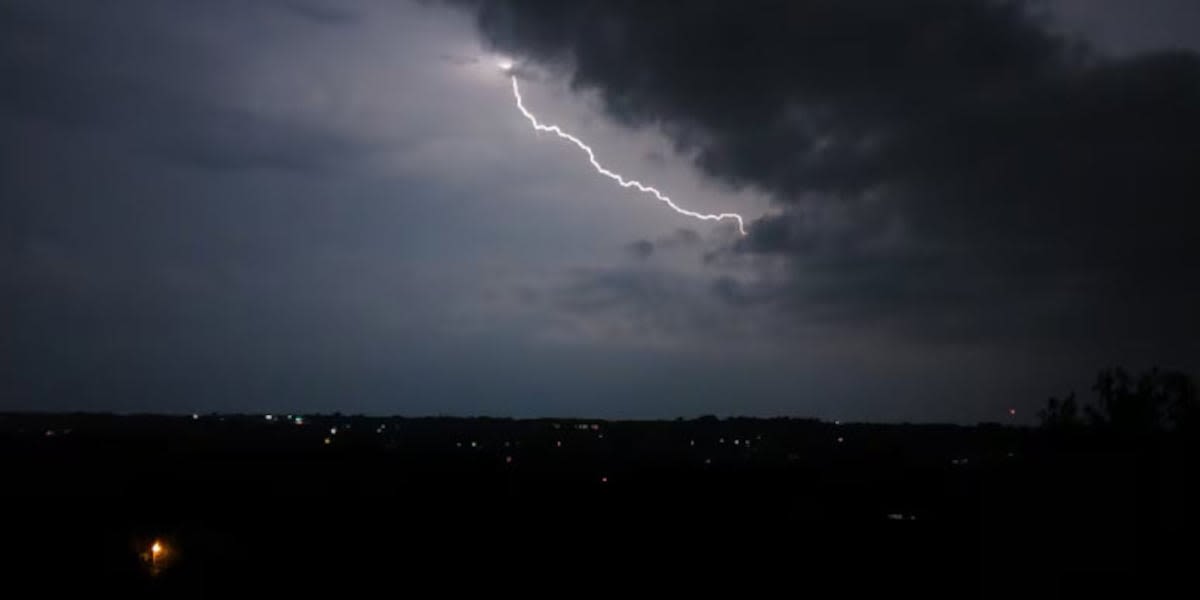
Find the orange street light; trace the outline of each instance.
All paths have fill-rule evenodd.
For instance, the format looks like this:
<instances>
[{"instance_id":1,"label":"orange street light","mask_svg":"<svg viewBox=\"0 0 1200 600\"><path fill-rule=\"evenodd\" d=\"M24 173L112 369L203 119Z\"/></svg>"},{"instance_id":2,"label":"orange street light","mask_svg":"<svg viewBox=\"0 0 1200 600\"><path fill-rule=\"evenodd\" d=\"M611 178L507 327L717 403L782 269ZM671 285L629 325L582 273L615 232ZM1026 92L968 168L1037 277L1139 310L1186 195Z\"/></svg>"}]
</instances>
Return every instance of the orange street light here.
<instances>
[{"instance_id":1,"label":"orange street light","mask_svg":"<svg viewBox=\"0 0 1200 600\"><path fill-rule=\"evenodd\" d=\"M158 567L160 558L165 554L165 548L159 540L155 540L150 547L150 551L151 567L157 569Z\"/></svg>"}]
</instances>

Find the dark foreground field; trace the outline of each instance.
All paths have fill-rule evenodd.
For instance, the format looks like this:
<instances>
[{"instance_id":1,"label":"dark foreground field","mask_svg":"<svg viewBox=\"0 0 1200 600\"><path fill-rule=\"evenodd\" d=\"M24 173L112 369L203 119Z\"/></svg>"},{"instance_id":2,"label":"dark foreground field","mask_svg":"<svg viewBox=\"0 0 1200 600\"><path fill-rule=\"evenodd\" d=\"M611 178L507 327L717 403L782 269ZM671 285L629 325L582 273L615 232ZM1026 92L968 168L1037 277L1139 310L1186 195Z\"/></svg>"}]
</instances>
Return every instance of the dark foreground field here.
<instances>
[{"instance_id":1,"label":"dark foreground field","mask_svg":"<svg viewBox=\"0 0 1200 600\"><path fill-rule=\"evenodd\" d=\"M1083 431L1059 434L1005 427L842 425L801 420L706 419L668 422L615 422L563 420L409 419L315 416L197 416L1 415L0 428L5 586L45 597L221 597L311 595L330 597L453 597L470 594L579 596L601 591L629 596L909 597L1191 597L1196 566L1194 448L1178 435L1123 437ZM156 540L162 545L157 560L146 554Z\"/></svg>"}]
</instances>

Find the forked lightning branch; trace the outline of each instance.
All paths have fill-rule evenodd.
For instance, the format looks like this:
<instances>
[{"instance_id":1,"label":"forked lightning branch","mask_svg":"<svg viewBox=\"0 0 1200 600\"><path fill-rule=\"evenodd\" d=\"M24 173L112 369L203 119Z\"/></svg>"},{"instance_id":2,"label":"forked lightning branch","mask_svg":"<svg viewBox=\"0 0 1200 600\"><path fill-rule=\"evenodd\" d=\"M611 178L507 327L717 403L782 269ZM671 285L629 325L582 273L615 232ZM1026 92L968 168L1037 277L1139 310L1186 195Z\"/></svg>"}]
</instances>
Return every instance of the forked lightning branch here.
<instances>
[{"instance_id":1,"label":"forked lightning branch","mask_svg":"<svg viewBox=\"0 0 1200 600\"><path fill-rule=\"evenodd\" d=\"M599 163L592 148L576 137L564 131L556 125L547 125L540 122L524 105L516 75L510 75L517 107L537 131L552 133L562 139L572 143L586 154L590 163L598 173L615 181L624 188L632 188L644 193L650 194L676 212L683 215L697 219L709 221L733 220L737 222L738 230L742 235L746 234L743 218L737 213L706 214L685 209L677 205L672 199L653 187L645 185L638 181L628 179L606 168ZM508 73L512 68L512 63L500 62L500 68Z\"/></svg>"}]
</instances>

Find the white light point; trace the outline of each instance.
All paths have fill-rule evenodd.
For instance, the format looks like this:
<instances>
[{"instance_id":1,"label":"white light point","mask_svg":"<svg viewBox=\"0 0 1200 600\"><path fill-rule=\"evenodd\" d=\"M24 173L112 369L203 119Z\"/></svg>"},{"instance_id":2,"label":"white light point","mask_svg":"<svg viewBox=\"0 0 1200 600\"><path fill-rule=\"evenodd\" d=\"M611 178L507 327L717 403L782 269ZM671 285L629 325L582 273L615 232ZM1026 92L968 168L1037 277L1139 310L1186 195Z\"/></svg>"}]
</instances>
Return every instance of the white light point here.
<instances>
[{"instance_id":1,"label":"white light point","mask_svg":"<svg viewBox=\"0 0 1200 600\"><path fill-rule=\"evenodd\" d=\"M578 138L564 131L556 125L546 125L541 123L524 105L516 76L510 73L514 66L511 60L503 59L497 63L501 70L510 75L514 95L517 107L528 120L536 131L555 133L561 139L571 142L587 155L590 163L598 173L615 181L623 187L636 189L641 192L650 194L676 212L699 220L718 221L729 219L736 221L740 235L746 235L742 216L735 213L705 214L681 208L672 199L653 187L645 185L635 180L627 180L621 175L607 169L598 162L592 149Z\"/></svg>"}]
</instances>

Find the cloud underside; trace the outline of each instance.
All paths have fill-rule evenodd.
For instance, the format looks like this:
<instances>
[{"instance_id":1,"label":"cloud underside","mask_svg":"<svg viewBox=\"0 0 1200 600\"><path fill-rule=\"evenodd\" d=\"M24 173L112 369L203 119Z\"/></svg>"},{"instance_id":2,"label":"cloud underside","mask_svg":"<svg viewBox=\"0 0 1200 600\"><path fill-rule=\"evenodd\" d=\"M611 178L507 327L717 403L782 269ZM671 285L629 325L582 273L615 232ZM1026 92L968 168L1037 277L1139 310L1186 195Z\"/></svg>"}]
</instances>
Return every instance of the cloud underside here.
<instances>
[{"instance_id":1,"label":"cloud underside","mask_svg":"<svg viewBox=\"0 0 1200 600\"><path fill-rule=\"evenodd\" d=\"M748 238L703 255L714 269L704 290L733 310L773 319L844 323L913 339L969 342L999 340L1078 347L1145 347L1162 360L1193 360L1197 355L1200 255L1195 231L1200 193L1200 61L1193 53L1169 52L1114 58L1058 34L1036 3L980 0L808 0L800 2L717 2L684 8L670 1L541 3L513 0L461 2L475 12L480 33L496 50L568 76L575 89L597 93L607 114L626 125L659 127L709 178L770 194L779 210L752 223ZM662 285L644 263L656 259L653 241L630 245L634 266L595 274L570 289L606 289L605 302L574 307L601 313L621 304L657 303ZM732 276L719 268L734 263L758 267Z\"/></svg>"}]
</instances>

